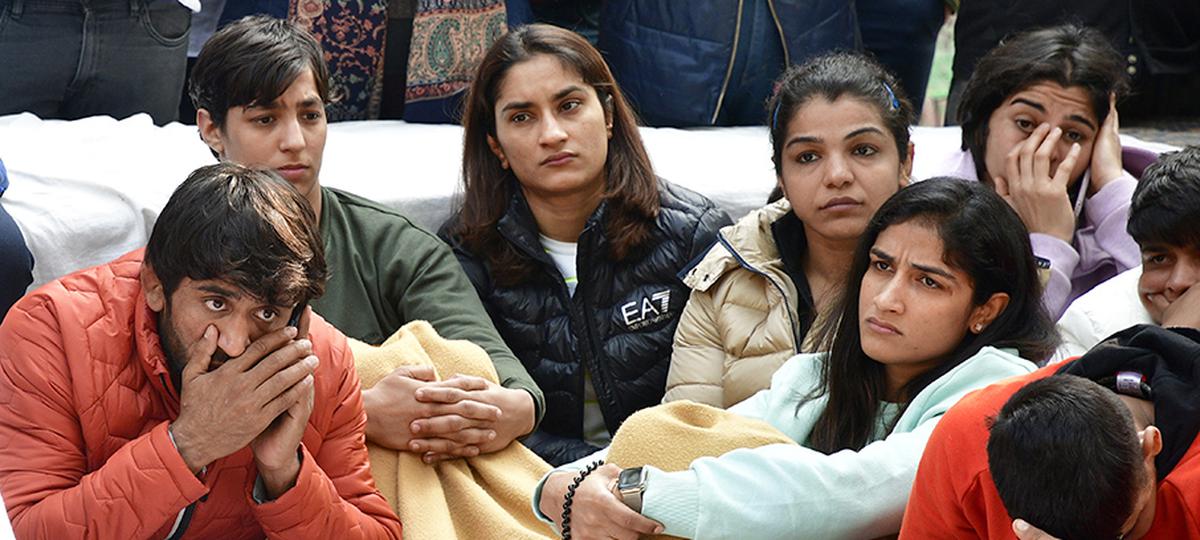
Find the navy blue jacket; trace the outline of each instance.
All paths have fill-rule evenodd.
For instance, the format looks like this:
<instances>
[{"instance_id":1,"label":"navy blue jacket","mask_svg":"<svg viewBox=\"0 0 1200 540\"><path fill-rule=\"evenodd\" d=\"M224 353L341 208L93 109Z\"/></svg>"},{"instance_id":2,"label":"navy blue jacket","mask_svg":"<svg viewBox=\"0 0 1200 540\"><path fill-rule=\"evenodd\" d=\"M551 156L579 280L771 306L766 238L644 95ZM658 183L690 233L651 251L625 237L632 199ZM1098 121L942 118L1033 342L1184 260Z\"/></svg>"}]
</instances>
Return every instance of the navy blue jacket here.
<instances>
[{"instance_id":1,"label":"navy blue jacket","mask_svg":"<svg viewBox=\"0 0 1200 540\"><path fill-rule=\"evenodd\" d=\"M675 329L690 291L676 275L715 241L718 230L731 222L727 214L703 196L667 182L660 182L660 210L648 244L619 263L608 257L608 240L604 231L605 203L589 218L578 240L577 270L578 287L571 296L559 271L540 243L537 225L520 189L514 194L508 210L496 226L501 236L538 265L539 270L533 278L509 287L496 285L491 267L448 233L451 221L438 233L450 243L507 345L513 350L545 394L545 413L540 427L523 442L552 465L573 461L597 450L583 440L584 365L589 373L607 427L612 434L631 413L662 401Z\"/></svg>"},{"instance_id":2,"label":"navy blue jacket","mask_svg":"<svg viewBox=\"0 0 1200 540\"><path fill-rule=\"evenodd\" d=\"M699 126L713 124L729 80L736 44L747 46L746 36L741 36L742 3L746 1L768 1L780 41L784 44L785 64L798 64L815 55L837 49L856 49L861 43L853 0L716 0L693 1L673 0L606 0L601 14L599 46L623 91L629 96L643 117L652 125Z\"/></svg>"}]
</instances>

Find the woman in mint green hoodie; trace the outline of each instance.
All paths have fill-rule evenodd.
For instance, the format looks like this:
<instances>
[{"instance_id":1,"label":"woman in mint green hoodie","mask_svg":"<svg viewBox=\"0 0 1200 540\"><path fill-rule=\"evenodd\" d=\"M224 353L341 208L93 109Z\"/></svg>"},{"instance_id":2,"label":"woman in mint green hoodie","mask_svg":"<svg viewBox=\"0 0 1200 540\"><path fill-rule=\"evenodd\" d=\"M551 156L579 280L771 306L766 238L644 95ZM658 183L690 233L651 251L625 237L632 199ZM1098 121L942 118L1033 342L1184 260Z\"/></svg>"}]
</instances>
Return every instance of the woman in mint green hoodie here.
<instances>
[{"instance_id":1,"label":"woman in mint green hoodie","mask_svg":"<svg viewBox=\"0 0 1200 540\"><path fill-rule=\"evenodd\" d=\"M872 538L897 532L923 447L940 416L966 393L1001 379L1030 372L1053 351L1058 337L1040 302L1041 287L1026 230L1012 208L985 186L951 179L932 179L904 188L882 205L870 222L856 251L836 321L823 330L824 353L795 356L775 373L770 387L729 410L768 422L803 446L775 444L694 460L688 470L668 473L651 467L621 471L616 465L593 466L570 500L570 538L630 538L657 532L691 538ZM560 526L566 492L580 471L605 458L606 450L548 473L534 494L533 505L537 515Z\"/></svg>"}]
</instances>

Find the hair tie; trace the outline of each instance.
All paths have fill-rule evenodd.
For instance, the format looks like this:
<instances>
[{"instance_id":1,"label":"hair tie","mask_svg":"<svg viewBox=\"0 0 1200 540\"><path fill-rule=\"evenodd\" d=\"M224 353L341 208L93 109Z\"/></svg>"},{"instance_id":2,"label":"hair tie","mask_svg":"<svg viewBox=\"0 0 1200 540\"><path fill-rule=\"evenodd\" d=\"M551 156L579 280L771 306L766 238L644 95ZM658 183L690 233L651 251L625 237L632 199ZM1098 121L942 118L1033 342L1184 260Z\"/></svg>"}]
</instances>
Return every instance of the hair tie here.
<instances>
[{"instance_id":1,"label":"hair tie","mask_svg":"<svg viewBox=\"0 0 1200 540\"><path fill-rule=\"evenodd\" d=\"M887 93L890 99L891 107L894 110L899 109L900 105L898 100L893 91L887 82L882 82L883 86Z\"/></svg>"},{"instance_id":2,"label":"hair tie","mask_svg":"<svg viewBox=\"0 0 1200 540\"><path fill-rule=\"evenodd\" d=\"M782 100L781 96L777 101L773 111L771 128L773 132L777 127L778 116L781 106Z\"/></svg>"}]
</instances>

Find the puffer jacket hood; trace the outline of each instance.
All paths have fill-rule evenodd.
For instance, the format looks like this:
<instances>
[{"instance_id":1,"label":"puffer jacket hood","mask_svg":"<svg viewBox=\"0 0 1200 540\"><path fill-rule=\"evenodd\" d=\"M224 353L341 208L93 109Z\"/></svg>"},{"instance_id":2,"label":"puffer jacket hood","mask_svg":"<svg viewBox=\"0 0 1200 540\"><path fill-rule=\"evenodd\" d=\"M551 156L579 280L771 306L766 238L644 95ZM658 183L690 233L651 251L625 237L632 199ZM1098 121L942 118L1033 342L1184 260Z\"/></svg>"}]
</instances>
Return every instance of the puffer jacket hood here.
<instances>
[{"instance_id":1,"label":"puffer jacket hood","mask_svg":"<svg viewBox=\"0 0 1200 540\"><path fill-rule=\"evenodd\" d=\"M441 233L450 242L507 344L523 363L546 396L546 413L539 430L525 440L525 444L551 463L558 464L579 458L596 449L583 441L584 365L589 373L609 432L615 432L627 416L662 399L673 336L688 291L677 274L710 246L719 228L731 220L706 197L660 180L660 211L646 248L618 263L608 258L608 244L603 225L607 206L603 203L589 219L578 241L577 290L570 296L562 276L539 242L537 225L519 189L513 197L508 213L496 224L502 237L535 262L540 269L532 280L510 287L497 287L490 266L448 235L449 221Z\"/></svg>"},{"instance_id":2,"label":"puffer jacket hood","mask_svg":"<svg viewBox=\"0 0 1200 540\"><path fill-rule=\"evenodd\" d=\"M143 254L140 249L108 264L88 269L49 283L17 303L0 326L0 438L0 447L8 458L0 461L0 487L18 538L256 538L269 537L320 538L400 538L400 524L371 480L364 438L365 420L357 377L345 337L315 315L308 334L320 363L314 375L314 406L300 446L301 468L294 486L274 500L258 504L250 495L257 475L251 450L247 447L209 464L199 477L188 469L168 433L168 425L180 415L179 393L173 385L160 342L157 317L147 304L139 280Z\"/></svg>"}]
</instances>

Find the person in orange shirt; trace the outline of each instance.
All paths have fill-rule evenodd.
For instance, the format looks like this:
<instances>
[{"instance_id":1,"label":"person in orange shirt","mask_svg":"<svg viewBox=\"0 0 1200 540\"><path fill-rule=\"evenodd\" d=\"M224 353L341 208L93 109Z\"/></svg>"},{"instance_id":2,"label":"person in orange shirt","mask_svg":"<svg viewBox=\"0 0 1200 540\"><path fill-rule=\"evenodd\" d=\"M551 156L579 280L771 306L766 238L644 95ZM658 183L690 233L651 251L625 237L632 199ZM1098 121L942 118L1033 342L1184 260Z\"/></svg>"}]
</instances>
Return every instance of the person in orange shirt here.
<instances>
[{"instance_id":1,"label":"person in orange shirt","mask_svg":"<svg viewBox=\"0 0 1200 540\"><path fill-rule=\"evenodd\" d=\"M156 222L147 247L108 263L55 280L19 300L0 327L0 469L0 487L17 537L122 539L143 538L400 538L402 527L371 479L364 437L365 415L353 361L345 336L303 306L323 294L328 273L314 213L301 194L275 174L222 163L196 170L177 188Z\"/></svg>"},{"instance_id":2,"label":"person in orange shirt","mask_svg":"<svg viewBox=\"0 0 1200 540\"><path fill-rule=\"evenodd\" d=\"M1016 538L1031 540L1058 538L1200 538L1200 525L1193 516L1200 515L1200 389L1200 286L1200 199L1200 149L1190 148L1164 156L1147 170L1134 194L1129 229L1141 246L1144 268L1138 294L1159 325L1134 326L1117 334L1074 362L1052 366L970 394L946 414L932 435L922 458L902 526L901 538ZM1083 381L1065 379L1058 373L1082 375L1112 390Z\"/></svg>"}]
</instances>

